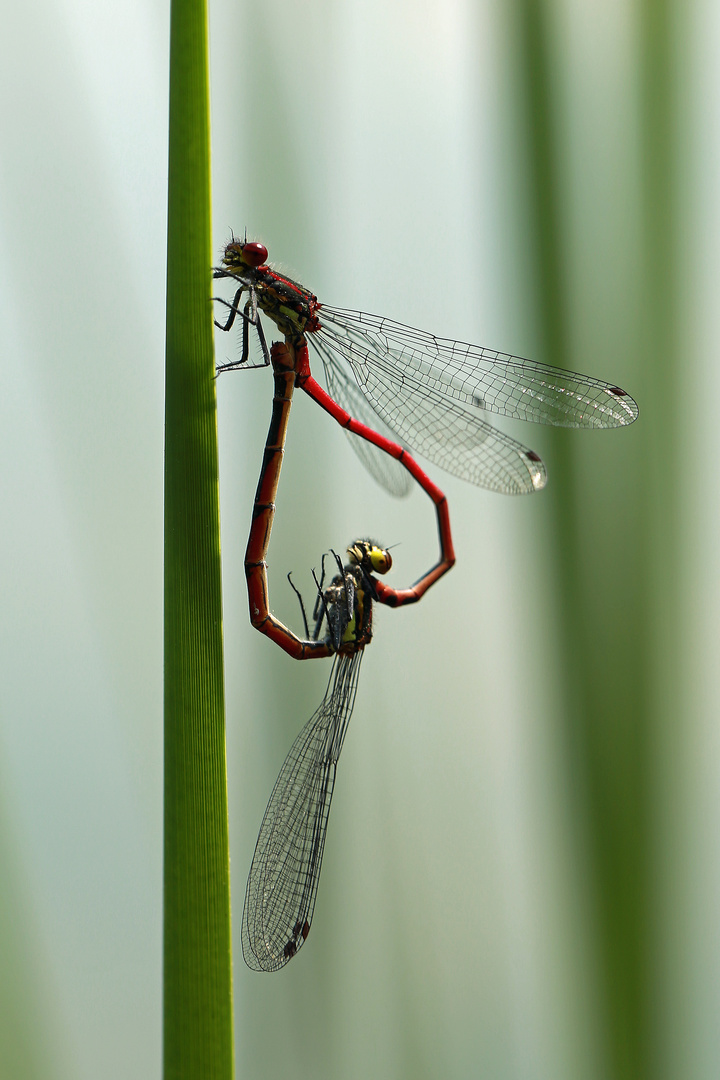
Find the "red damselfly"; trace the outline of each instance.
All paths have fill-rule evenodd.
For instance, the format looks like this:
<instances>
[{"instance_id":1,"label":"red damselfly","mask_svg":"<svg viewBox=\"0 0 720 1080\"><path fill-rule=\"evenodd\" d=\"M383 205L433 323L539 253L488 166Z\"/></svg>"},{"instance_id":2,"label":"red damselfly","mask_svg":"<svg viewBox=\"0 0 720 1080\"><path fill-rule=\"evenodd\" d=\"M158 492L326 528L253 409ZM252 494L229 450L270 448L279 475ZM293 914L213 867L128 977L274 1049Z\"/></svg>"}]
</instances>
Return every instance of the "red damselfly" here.
<instances>
[{"instance_id":1,"label":"red damselfly","mask_svg":"<svg viewBox=\"0 0 720 1080\"><path fill-rule=\"evenodd\" d=\"M219 366L218 371L249 366L249 326L256 327L265 366L271 362L259 314L264 311L297 352L296 383L330 412L330 405L318 396L319 387L310 373L308 342L323 360L329 399L348 415L351 411L362 420L364 443L352 439L353 446L373 475L395 495L408 489L398 470L389 475L383 457L368 445L366 431L378 425L375 416L402 443L455 475L493 491L510 494L530 493L543 487L548 479L541 457L487 422L487 413L567 427L606 428L625 426L635 421L639 411L633 399L619 387L591 377L492 350L438 337L382 317L321 304L307 288L267 266L267 249L261 243L232 239L225 247L221 266L214 269L214 278L228 278L239 284L232 301L217 298L229 311L226 322L215 324L229 332L237 316L242 319L242 353L239 361Z\"/></svg>"},{"instance_id":2,"label":"red damselfly","mask_svg":"<svg viewBox=\"0 0 720 1080\"><path fill-rule=\"evenodd\" d=\"M369 539L356 540L349 548L346 566L332 553L339 571L325 588L325 556L319 581L315 578L318 594L312 614L312 631L298 591L306 637L300 638L270 612L266 559L275 511L275 503L296 372L293 346L280 343L270 349L275 388L272 414L256 496L245 562L252 624L297 660L334 656L328 687L320 706L294 742L277 779L264 816L248 878L242 926L243 956L254 970L275 971L288 962L307 939L312 921L338 760L354 704L361 658L372 636L372 607L375 600L393 607L415 602L454 562L446 500L442 492L428 480L407 452L390 442L394 457L412 478L419 472L436 507L441 548L439 561L409 589L395 590L376 578L392 566L391 554Z\"/></svg>"}]
</instances>

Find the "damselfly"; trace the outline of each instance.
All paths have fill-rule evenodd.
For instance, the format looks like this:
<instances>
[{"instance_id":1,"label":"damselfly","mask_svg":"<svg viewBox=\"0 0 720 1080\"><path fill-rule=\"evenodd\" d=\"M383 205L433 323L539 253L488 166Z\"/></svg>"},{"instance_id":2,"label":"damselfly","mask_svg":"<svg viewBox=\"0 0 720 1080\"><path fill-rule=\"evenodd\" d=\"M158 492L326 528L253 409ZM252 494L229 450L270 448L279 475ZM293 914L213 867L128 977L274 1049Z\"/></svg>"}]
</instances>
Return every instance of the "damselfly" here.
<instances>
[{"instance_id":1,"label":"damselfly","mask_svg":"<svg viewBox=\"0 0 720 1080\"><path fill-rule=\"evenodd\" d=\"M266 563L295 376L295 358L292 346L280 343L271 348L275 388L272 416L255 501L245 563L252 624L296 659L334 656L328 687L319 708L297 737L279 774L263 819L247 883L242 929L243 956L251 969L275 971L292 958L307 938L312 921L338 760L354 704L361 658L372 636L372 607L375 600L393 607L418 601L425 591L454 564L446 498L402 448L370 432L378 449L387 450L425 488L436 506L440 544L440 560L409 589L395 590L376 578L391 569L391 554L372 541L360 538L349 547L346 566L334 555L338 572L326 588L324 557L311 629L299 592L305 639L295 634L270 612Z\"/></svg>"},{"instance_id":2,"label":"damselfly","mask_svg":"<svg viewBox=\"0 0 720 1080\"><path fill-rule=\"evenodd\" d=\"M380 422L400 442L455 475L490 490L511 494L529 493L544 487L548 477L541 457L489 423L489 413L560 426L584 428L610 428L630 425L639 414L635 401L618 386L552 366L473 345L441 338L382 317L321 304L307 288L267 266L267 250L263 244L232 239L226 246L214 278L229 278L239 284L232 301L217 298L229 311L226 322L216 324L228 332L239 315L242 321L242 353L239 361L219 366L220 371L249 365L249 326L256 327L265 366L271 362L259 312L265 312L297 352L297 384L318 400L309 367L308 342L323 361L329 396L371 428ZM353 441L353 447L376 478L396 495L408 490L406 478L396 470L388 475L386 460L365 442Z\"/></svg>"}]
</instances>

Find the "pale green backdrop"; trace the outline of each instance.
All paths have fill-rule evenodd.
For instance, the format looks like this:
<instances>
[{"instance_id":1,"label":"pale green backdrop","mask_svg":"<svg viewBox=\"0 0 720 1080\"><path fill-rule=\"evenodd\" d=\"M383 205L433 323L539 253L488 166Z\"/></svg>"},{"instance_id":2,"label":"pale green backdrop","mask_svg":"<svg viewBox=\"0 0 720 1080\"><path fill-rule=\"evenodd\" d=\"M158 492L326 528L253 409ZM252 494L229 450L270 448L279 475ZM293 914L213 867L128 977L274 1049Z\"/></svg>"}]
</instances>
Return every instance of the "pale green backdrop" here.
<instances>
[{"instance_id":1,"label":"pale green backdrop","mask_svg":"<svg viewBox=\"0 0 720 1080\"><path fill-rule=\"evenodd\" d=\"M268 372L229 374L218 381L238 1077L457 1080L712 1080L717 1076L720 876L717 402L719 398L720 10L708 0L476 0L219 3L210 5L215 248L219 253L231 230L264 240L275 262L333 304L375 311L430 330L617 380L639 399L641 419L630 431L553 433L519 424L512 431L545 457L549 489L527 500L502 499L430 470L449 495L458 565L415 609L379 612L338 779L313 932L301 955L279 975L259 976L243 966L239 934L246 873L266 800L286 749L323 694L327 666L293 663L248 627L242 559L272 393ZM40 0L7 9L1 48L0 294L2 483L0 702L0 1076L14 1080L142 1080L160 1075L162 519L163 367L168 6ZM297 395L271 551L270 584L275 610L299 626L286 570L307 590L322 551L365 533L396 544L394 583L413 581L435 556L434 515L419 492L397 504L372 485L333 424ZM237 339L221 337L218 359L236 356Z\"/></svg>"}]
</instances>

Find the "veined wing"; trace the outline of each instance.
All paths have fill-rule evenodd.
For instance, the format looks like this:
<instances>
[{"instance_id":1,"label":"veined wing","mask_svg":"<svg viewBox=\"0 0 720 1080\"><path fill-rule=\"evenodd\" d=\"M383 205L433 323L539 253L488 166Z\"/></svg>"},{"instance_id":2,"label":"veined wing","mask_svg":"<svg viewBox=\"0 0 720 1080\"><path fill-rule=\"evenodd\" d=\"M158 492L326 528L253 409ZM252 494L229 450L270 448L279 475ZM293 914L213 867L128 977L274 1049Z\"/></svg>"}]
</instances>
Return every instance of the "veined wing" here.
<instances>
[{"instance_id":1,"label":"veined wing","mask_svg":"<svg viewBox=\"0 0 720 1080\"><path fill-rule=\"evenodd\" d=\"M371 428L395 440L395 434L382 423L378 423L378 418L354 380L348 378L345 370L333 363L332 354L324 341L316 335L309 335L309 340L321 357L325 371L327 390L330 396L353 417ZM395 459L365 439L346 430L351 447L373 478L393 496L404 497L410 493L413 483L410 473Z\"/></svg>"},{"instance_id":2,"label":"veined wing","mask_svg":"<svg viewBox=\"0 0 720 1080\"><path fill-rule=\"evenodd\" d=\"M572 427L607 428L629 425L638 417L638 407L634 400L621 389L606 382L563 369L472 345L438 337L379 316L323 306L320 315L324 332L354 365L354 370L370 367L377 369L379 381L387 368L403 384L416 385L452 402L462 402L475 413L486 411L529 421Z\"/></svg>"},{"instance_id":3,"label":"veined wing","mask_svg":"<svg viewBox=\"0 0 720 1080\"><path fill-rule=\"evenodd\" d=\"M392 353L379 354L379 342L364 331L348 330L343 322L338 329L326 319L319 335L323 347L321 351L326 367L331 371L334 384L351 383L346 367L338 357L345 359L365 397L379 417L411 451L421 454L451 473L482 487L505 494L525 494L541 489L547 483L547 474L539 456L505 433L495 428L483 417L481 408L468 406L464 401L446 397L430 382L426 382L417 374L394 362Z\"/></svg>"},{"instance_id":4,"label":"veined wing","mask_svg":"<svg viewBox=\"0 0 720 1080\"><path fill-rule=\"evenodd\" d=\"M362 650L350 655L336 655L325 695L318 709L297 737L283 765L270 798L260 830L247 884L242 929L242 947L246 963L255 970L274 971L285 965L303 944L308 935L313 916L337 764L355 699Z\"/></svg>"}]
</instances>

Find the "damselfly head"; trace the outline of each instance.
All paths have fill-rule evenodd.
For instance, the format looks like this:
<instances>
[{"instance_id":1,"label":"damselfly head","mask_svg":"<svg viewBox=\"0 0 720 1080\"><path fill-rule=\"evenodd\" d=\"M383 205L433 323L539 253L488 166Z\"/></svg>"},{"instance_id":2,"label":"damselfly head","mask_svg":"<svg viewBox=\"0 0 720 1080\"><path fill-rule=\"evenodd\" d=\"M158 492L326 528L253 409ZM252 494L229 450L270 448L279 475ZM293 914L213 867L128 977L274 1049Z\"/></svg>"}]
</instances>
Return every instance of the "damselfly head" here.
<instances>
[{"instance_id":1,"label":"damselfly head","mask_svg":"<svg viewBox=\"0 0 720 1080\"><path fill-rule=\"evenodd\" d=\"M222 261L224 266L229 269L245 269L249 267L256 269L263 265L267 261L268 252L265 246L259 242L243 241L233 239L226 246Z\"/></svg>"},{"instance_id":2,"label":"damselfly head","mask_svg":"<svg viewBox=\"0 0 720 1080\"><path fill-rule=\"evenodd\" d=\"M368 540L357 540L348 548L347 552L350 562L363 566L366 570L380 574L388 573L392 565L392 558L389 551Z\"/></svg>"}]
</instances>

